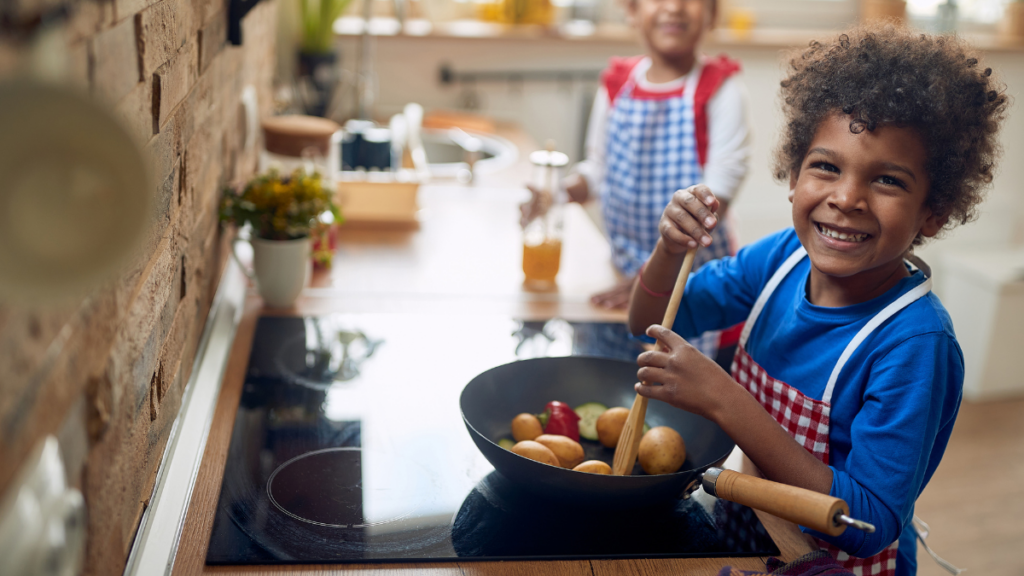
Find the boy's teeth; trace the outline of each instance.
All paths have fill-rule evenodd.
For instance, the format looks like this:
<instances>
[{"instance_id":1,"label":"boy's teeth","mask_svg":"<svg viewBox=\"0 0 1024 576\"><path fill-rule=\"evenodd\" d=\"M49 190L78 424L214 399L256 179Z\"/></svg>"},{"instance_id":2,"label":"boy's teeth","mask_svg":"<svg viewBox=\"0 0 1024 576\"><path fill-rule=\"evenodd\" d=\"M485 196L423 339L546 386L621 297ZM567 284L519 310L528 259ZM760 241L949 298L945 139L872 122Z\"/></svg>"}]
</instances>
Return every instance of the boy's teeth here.
<instances>
[{"instance_id":1,"label":"boy's teeth","mask_svg":"<svg viewBox=\"0 0 1024 576\"><path fill-rule=\"evenodd\" d=\"M836 231L819 224L819 230L825 235L839 240L855 242L861 242L869 235L865 234L848 234Z\"/></svg>"}]
</instances>

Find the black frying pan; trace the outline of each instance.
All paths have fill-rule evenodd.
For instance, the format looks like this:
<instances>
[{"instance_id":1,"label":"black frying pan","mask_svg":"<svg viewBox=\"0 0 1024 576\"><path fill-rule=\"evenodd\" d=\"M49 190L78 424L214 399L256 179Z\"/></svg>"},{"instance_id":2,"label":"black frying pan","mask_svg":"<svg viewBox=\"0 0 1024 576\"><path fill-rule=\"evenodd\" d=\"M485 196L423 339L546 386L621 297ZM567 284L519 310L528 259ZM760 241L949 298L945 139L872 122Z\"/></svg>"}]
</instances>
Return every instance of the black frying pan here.
<instances>
[{"instance_id":1,"label":"black frying pan","mask_svg":"<svg viewBox=\"0 0 1024 576\"><path fill-rule=\"evenodd\" d=\"M634 400L637 365L632 362L602 358L574 356L523 360L490 369L471 380L462 392L460 403L464 421L474 442L499 473L524 488L544 497L584 505L599 503L603 506L630 507L653 505L681 497L691 482L697 481L707 468L722 463L734 447L733 441L713 422L660 402L651 402L646 415L646 422L651 426L668 426L679 432L685 441L687 456L680 472L662 475L643 475L638 466L634 475L618 476L581 473L536 462L517 455L497 445L498 439L511 437L511 421L519 412L538 413L553 399L575 406L588 402L599 402L609 407L629 407ZM600 459L611 465L615 450L583 440L587 459Z\"/></svg>"},{"instance_id":2,"label":"black frying pan","mask_svg":"<svg viewBox=\"0 0 1024 576\"><path fill-rule=\"evenodd\" d=\"M632 475L617 476L583 473L539 463L497 446L498 439L511 437L511 420L521 412L540 412L549 401L558 400L574 406L589 402L600 402L610 407L631 405L635 397L636 363L620 360L576 356L525 360L490 369L470 381L462 392L460 403L464 421L474 442L499 473L523 488L541 496L561 502L615 508L650 506L681 497L692 483L700 481L708 469L721 464L735 447L733 441L713 422L660 402L649 403L645 421L652 426L668 426L680 433L686 444L687 456L681 470L673 474L645 475L636 466ZM848 516L849 508L843 500L801 488L777 483L727 470L714 469L703 478L702 487L711 495L765 511L826 533L838 536L848 525L873 533L874 526ZM614 451L593 442L583 441L586 457L612 463Z\"/></svg>"}]
</instances>

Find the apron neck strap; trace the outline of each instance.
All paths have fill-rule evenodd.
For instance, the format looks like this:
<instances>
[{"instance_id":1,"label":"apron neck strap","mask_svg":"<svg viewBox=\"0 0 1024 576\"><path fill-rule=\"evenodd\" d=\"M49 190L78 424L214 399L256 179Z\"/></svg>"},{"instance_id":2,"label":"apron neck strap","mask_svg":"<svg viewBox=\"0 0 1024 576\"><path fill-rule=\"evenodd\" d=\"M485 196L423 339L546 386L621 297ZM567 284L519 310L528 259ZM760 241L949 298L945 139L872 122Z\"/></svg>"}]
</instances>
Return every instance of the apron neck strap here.
<instances>
[{"instance_id":1,"label":"apron neck strap","mask_svg":"<svg viewBox=\"0 0 1024 576\"><path fill-rule=\"evenodd\" d=\"M825 389L822 400L830 404L832 394L840 373L850 357L863 341L877 328L889 318L910 304L929 293L932 287L932 278L927 276L926 280L891 303L872 318L856 335L849 343L833 369Z\"/></svg>"},{"instance_id":2,"label":"apron neck strap","mask_svg":"<svg viewBox=\"0 0 1024 576\"><path fill-rule=\"evenodd\" d=\"M901 296L877 313L855 336L846 347L832 371L821 401L829 403L841 370L857 348L874 330L892 316L910 304L929 293L932 287L931 269L924 261L914 256L910 256L906 260L922 271L926 277L925 281ZM801 245L784 262L771 277L758 297L747 319L738 343L745 348L750 334L756 321L770 297L782 281L808 253Z\"/></svg>"},{"instance_id":3,"label":"apron neck strap","mask_svg":"<svg viewBox=\"0 0 1024 576\"><path fill-rule=\"evenodd\" d=\"M690 71L686 74L682 96L684 101L692 107L694 105L696 89L703 71L703 57L698 57ZM642 60L631 70L627 80L620 91L620 96L631 96L634 90L639 84L638 80L641 75L645 77L652 63L648 57Z\"/></svg>"},{"instance_id":4,"label":"apron neck strap","mask_svg":"<svg viewBox=\"0 0 1024 576\"><path fill-rule=\"evenodd\" d=\"M807 254L806 250L803 246L799 246L776 271L765 286L756 301L746 321L739 340L741 346L746 347L747 340L758 317L762 311L769 298L781 282L788 274Z\"/></svg>"}]
</instances>

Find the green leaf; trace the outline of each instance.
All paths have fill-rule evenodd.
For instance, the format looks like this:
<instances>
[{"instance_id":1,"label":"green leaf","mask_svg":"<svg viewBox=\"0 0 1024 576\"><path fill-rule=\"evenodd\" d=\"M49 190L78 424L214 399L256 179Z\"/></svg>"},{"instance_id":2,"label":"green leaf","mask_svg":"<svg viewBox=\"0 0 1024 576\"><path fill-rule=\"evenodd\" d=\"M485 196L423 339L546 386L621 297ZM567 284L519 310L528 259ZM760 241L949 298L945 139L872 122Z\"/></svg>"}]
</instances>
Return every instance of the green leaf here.
<instances>
[{"instance_id":1,"label":"green leaf","mask_svg":"<svg viewBox=\"0 0 1024 576\"><path fill-rule=\"evenodd\" d=\"M302 36L301 43L302 51L308 53L324 53L329 52L333 36L333 23L345 11L351 0L299 0Z\"/></svg>"}]
</instances>

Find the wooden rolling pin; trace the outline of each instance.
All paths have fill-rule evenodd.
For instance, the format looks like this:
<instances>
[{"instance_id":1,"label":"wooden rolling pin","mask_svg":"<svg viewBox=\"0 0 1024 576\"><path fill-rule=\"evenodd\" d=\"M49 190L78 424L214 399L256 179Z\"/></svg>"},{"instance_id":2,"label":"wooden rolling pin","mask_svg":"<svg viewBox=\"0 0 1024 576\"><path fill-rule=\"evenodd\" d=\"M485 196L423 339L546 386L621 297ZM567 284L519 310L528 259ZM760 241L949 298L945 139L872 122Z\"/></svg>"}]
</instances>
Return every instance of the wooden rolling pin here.
<instances>
[{"instance_id":1,"label":"wooden rolling pin","mask_svg":"<svg viewBox=\"0 0 1024 576\"><path fill-rule=\"evenodd\" d=\"M628 475L634 467L638 453L647 406L648 398L637 394L621 433L613 459L612 475ZM676 316L690 271L698 248L691 248L686 253L667 306L661 326L671 330Z\"/></svg>"},{"instance_id":2,"label":"wooden rolling pin","mask_svg":"<svg viewBox=\"0 0 1024 576\"><path fill-rule=\"evenodd\" d=\"M848 505L844 500L809 490L767 480L729 470L709 468L703 477L702 484L704 491L713 496L763 511L798 524L832 536L841 535L849 525L868 532L874 532L875 527L869 523L850 518Z\"/></svg>"}]
</instances>

